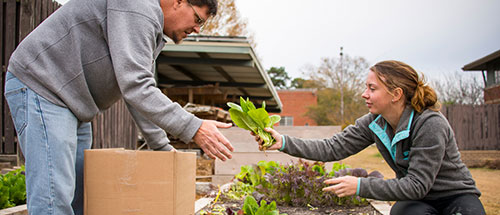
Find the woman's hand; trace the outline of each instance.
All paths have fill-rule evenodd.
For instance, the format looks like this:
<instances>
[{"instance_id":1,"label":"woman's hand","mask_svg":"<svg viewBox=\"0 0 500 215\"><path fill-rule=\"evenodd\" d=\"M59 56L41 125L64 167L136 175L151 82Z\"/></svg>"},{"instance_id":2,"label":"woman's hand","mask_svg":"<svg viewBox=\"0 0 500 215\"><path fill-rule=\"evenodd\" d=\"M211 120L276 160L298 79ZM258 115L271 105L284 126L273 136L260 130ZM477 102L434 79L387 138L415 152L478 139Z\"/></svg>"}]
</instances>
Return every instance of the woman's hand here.
<instances>
[{"instance_id":1,"label":"woman's hand","mask_svg":"<svg viewBox=\"0 0 500 215\"><path fill-rule=\"evenodd\" d=\"M358 183L358 178L353 176L343 176L341 177L325 180L324 183L332 186L327 187L323 188L323 191L330 192L332 192L339 197L351 196L356 194Z\"/></svg>"},{"instance_id":2,"label":"woman's hand","mask_svg":"<svg viewBox=\"0 0 500 215\"><path fill-rule=\"evenodd\" d=\"M271 133L272 137L276 140L275 144L264 150L275 150L282 148L282 137L278 132L273 129L269 128L265 128L265 131ZM263 151L264 149L262 145L263 145L264 142L263 141L258 135L253 132L251 132L251 135L253 135L258 143L259 145L259 150Z\"/></svg>"}]
</instances>

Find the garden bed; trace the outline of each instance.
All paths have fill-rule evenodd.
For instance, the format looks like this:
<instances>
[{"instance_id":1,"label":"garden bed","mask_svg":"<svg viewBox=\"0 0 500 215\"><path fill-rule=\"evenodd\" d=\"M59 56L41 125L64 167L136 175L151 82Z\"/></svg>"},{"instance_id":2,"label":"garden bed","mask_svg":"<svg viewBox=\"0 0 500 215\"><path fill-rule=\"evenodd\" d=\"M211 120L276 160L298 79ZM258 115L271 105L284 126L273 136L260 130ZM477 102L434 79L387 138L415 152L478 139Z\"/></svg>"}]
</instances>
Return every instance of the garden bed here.
<instances>
[{"instance_id":1,"label":"garden bed","mask_svg":"<svg viewBox=\"0 0 500 215\"><path fill-rule=\"evenodd\" d=\"M350 175L357 177L383 177L379 172L375 171L369 174L366 170L359 168L351 168L343 164L334 164L331 171L326 170L324 164L320 162L310 163L299 160L299 163L294 163L287 165L282 165L272 161L268 162L262 161L255 165L241 166L241 172L236 175L232 182L219 188L213 186L209 189L205 189L207 197L199 199L196 203L196 215L234 215L253 214L296 214L300 215L323 214L389 214L390 204L386 202L374 201L356 196L346 197L338 197L332 193L321 191L326 185L324 181L329 178Z\"/></svg>"}]
</instances>

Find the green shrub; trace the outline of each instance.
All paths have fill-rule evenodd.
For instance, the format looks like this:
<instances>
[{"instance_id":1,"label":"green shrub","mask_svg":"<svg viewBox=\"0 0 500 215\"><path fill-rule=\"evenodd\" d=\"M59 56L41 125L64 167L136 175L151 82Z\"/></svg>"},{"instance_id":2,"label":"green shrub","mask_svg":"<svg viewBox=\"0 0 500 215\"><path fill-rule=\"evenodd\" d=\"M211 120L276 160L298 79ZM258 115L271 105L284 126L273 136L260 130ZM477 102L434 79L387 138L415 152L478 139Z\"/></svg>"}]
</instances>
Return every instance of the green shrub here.
<instances>
[{"instance_id":1,"label":"green shrub","mask_svg":"<svg viewBox=\"0 0 500 215\"><path fill-rule=\"evenodd\" d=\"M0 175L0 209L2 209L16 206L17 205L21 205L26 203L26 196L25 173L25 168L23 165L21 168L10 172L4 175Z\"/></svg>"}]
</instances>

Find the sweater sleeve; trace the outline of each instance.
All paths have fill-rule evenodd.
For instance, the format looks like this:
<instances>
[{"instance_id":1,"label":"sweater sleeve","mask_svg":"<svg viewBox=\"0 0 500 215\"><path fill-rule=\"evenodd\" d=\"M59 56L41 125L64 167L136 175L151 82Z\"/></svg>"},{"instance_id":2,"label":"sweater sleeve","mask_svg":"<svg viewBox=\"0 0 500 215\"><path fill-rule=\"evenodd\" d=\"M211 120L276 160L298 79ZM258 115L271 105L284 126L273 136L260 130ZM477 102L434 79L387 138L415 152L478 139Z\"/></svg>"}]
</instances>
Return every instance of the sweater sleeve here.
<instances>
[{"instance_id":1,"label":"sweater sleeve","mask_svg":"<svg viewBox=\"0 0 500 215\"><path fill-rule=\"evenodd\" d=\"M142 14L124 11L108 9L107 26L107 31L109 47L114 70L119 87L125 101L146 119L157 125L169 133L179 138L186 143L191 140L201 125L202 120L187 112L178 104L173 102L156 87L156 82L152 71L154 59L154 51L158 43L161 39L162 33L161 25L149 17Z\"/></svg>"},{"instance_id":2,"label":"sweater sleeve","mask_svg":"<svg viewBox=\"0 0 500 215\"><path fill-rule=\"evenodd\" d=\"M127 107L139 129L141 132L150 148L154 150L165 151L169 151L174 148L169 144L170 142L165 131L149 120L145 118L139 113L131 106L127 103Z\"/></svg>"},{"instance_id":3,"label":"sweater sleeve","mask_svg":"<svg viewBox=\"0 0 500 215\"><path fill-rule=\"evenodd\" d=\"M445 154L445 145L449 136L446 121L437 115L433 115L417 126L413 128L416 133L411 137L412 145L409 156L409 167L406 176L399 178L386 180L377 178L361 178L360 189L359 195L363 197L381 200L398 200L419 200L425 197L432 187L439 171Z\"/></svg>"},{"instance_id":4,"label":"sweater sleeve","mask_svg":"<svg viewBox=\"0 0 500 215\"><path fill-rule=\"evenodd\" d=\"M284 135L286 144L282 151L293 156L319 161L327 162L340 160L355 154L374 143L373 139L373 135L371 135L368 126L373 118L370 113L356 120L355 125L347 126L341 133L335 134L332 138L326 139L303 139Z\"/></svg>"}]
</instances>

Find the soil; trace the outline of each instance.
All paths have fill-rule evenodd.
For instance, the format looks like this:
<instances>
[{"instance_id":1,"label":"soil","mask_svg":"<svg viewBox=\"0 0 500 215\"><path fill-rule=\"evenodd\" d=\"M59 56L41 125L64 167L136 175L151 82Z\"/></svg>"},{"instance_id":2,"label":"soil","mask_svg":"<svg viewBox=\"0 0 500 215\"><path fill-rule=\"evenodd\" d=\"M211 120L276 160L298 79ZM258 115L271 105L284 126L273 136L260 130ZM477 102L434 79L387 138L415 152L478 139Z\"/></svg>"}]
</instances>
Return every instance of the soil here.
<instances>
[{"instance_id":1,"label":"soil","mask_svg":"<svg viewBox=\"0 0 500 215\"><path fill-rule=\"evenodd\" d=\"M290 207L280 206L278 207L281 214L282 213L286 213L290 215L296 214L305 215L319 215L317 214L326 215L334 214L337 215L344 215L359 214L374 215L378 215L382 214L378 212L370 205L367 205L367 206L356 207L352 207L338 206L334 208L331 207L327 208L319 208L315 210L311 210L304 208L300 207Z\"/></svg>"},{"instance_id":2,"label":"soil","mask_svg":"<svg viewBox=\"0 0 500 215\"><path fill-rule=\"evenodd\" d=\"M289 215L328 215L332 214L339 215L350 215L354 214L359 215L382 215L370 205L362 206L344 206L326 207L322 207L308 208L304 207L282 206L278 205L279 214L286 213ZM210 206L213 208L231 208L232 211L236 213L241 208L243 204L243 200L238 201L234 200L221 199L219 202L214 205L210 205L202 209L208 212L214 210L211 210ZM195 214L199 215L199 213Z\"/></svg>"},{"instance_id":3,"label":"soil","mask_svg":"<svg viewBox=\"0 0 500 215\"><path fill-rule=\"evenodd\" d=\"M477 187L483 193L480 197L481 202L482 202L486 212L486 214L500 214L500 195L497 194L500 190L500 183L498 183L500 179L500 170L496 170L483 168L471 168L470 170Z\"/></svg>"}]
</instances>

